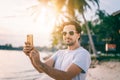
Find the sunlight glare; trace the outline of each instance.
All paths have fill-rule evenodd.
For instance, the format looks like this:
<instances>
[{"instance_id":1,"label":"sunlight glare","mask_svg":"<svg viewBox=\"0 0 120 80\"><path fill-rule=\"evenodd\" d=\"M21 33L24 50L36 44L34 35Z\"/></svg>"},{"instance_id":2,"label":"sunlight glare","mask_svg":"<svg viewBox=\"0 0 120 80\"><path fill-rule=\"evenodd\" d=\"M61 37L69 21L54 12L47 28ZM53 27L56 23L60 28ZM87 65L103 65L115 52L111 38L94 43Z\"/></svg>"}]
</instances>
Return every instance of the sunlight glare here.
<instances>
[{"instance_id":1,"label":"sunlight glare","mask_svg":"<svg viewBox=\"0 0 120 80\"><path fill-rule=\"evenodd\" d=\"M42 7L40 13L37 18L36 22L36 26L39 27L40 31L44 33L44 32L51 33L54 26L52 25L54 25L55 17L55 13L51 8L47 7Z\"/></svg>"},{"instance_id":2,"label":"sunlight glare","mask_svg":"<svg viewBox=\"0 0 120 80\"><path fill-rule=\"evenodd\" d=\"M39 11L40 9L40 11L38 15L36 16L38 17L34 17L37 19L33 22L35 23L35 27L34 28L36 29L32 29L32 28L30 29L35 31L32 31L36 34L37 34L38 37L35 39L40 39L35 41L37 43L39 43L40 47L43 43L46 43L46 46L50 45L51 41L50 43L52 37L51 36L54 26L55 22L56 16L54 9L50 8L52 7L45 6L41 6L43 7L40 7ZM39 44L35 44L37 45Z\"/></svg>"}]
</instances>

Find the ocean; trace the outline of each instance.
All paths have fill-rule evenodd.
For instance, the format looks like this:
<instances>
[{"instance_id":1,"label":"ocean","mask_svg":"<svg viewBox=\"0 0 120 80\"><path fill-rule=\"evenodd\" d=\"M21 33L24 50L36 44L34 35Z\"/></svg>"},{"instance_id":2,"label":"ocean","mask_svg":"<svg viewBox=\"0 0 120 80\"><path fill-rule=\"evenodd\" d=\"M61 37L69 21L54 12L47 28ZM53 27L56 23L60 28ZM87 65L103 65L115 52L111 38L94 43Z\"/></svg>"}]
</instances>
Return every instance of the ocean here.
<instances>
[{"instance_id":1,"label":"ocean","mask_svg":"<svg viewBox=\"0 0 120 80\"><path fill-rule=\"evenodd\" d=\"M35 70L30 61L28 57L21 51L5 50L0 50L0 80L36 80L40 78L40 77L44 75L43 73L40 73L36 70ZM48 55L50 53L41 52L41 56L42 58Z\"/></svg>"}]
</instances>

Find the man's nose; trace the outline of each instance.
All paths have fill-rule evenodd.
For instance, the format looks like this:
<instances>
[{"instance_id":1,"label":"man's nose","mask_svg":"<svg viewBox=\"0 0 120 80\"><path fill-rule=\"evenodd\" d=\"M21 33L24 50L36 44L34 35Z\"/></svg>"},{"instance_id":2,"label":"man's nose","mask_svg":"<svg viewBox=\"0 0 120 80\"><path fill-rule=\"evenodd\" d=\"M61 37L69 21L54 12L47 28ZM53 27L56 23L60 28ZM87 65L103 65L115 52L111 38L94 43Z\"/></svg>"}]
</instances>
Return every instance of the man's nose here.
<instances>
[{"instance_id":1,"label":"man's nose","mask_svg":"<svg viewBox=\"0 0 120 80\"><path fill-rule=\"evenodd\" d=\"M66 37L69 37L71 35L68 33L67 32Z\"/></svg>"}]
</instances>

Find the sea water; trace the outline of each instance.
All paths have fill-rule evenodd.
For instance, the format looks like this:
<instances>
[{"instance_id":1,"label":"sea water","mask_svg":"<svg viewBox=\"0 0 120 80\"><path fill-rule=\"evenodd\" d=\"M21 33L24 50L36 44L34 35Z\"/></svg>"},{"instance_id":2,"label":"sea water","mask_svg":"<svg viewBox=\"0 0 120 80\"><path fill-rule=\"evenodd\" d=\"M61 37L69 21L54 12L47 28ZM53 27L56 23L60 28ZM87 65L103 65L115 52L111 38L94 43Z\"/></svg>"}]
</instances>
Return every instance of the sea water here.
<instances>
[{"instance_id":1,"label":"sea water","mask_svg":"<svg viewBox=\"0 0 120 80\"><path fill-rule=\"evenodd\" d=\"M40 73L32 66L32 65L28 57L21 51L5 50L0 50L0 80L35 80L39 78L43 75L45 75ZM41 53L41 58L42 58L48 55L50 53L46 52L48 53L43 52L39 52Z\"/></svg>"}]
</instances>

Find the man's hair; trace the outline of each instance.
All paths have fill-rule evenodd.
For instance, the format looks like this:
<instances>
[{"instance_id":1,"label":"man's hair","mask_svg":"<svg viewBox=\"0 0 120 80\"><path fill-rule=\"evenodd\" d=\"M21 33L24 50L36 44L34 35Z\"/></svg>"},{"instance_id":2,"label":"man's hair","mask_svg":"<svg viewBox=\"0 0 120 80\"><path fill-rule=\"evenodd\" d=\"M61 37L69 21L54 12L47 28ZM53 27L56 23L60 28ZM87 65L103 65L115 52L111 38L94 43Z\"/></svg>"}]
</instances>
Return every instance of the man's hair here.
<instances>
[{"instance_id":1,"label":"man's hair","mask_svg":"<svg viewBox=\"0 0 120 80\"><path fill-rule=\"evenodd\" d=\"M76 23L78 22L72 21L68 21L70 22L64 22L62 26L61 25L63 31L63 28L67 25L74 25L78 34L79 32L81 35L81 28L80 24Z\"/></svg>"}]
</instances>

